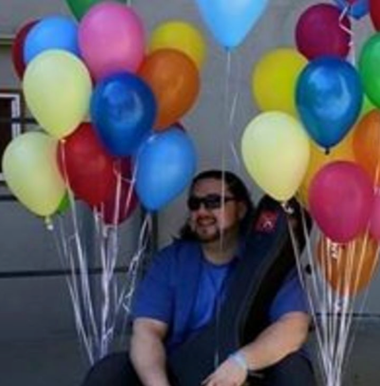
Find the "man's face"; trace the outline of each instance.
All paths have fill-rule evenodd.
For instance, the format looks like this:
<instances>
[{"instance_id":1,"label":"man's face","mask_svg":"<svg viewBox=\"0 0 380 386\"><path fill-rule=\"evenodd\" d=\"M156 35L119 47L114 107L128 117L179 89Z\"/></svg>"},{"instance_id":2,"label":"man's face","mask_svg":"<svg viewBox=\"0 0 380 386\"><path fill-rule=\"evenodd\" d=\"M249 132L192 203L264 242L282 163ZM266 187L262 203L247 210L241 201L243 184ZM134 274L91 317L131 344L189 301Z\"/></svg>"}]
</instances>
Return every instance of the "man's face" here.
<instances>
[{"instance_id":1,"label":"man's face","mask_svg":"<svg viewBox=\"0 0 380 386\"><path fill-rule=\"evenodd\" d=\"M237 201L227 187L223 190L223 183L221 180L211 179L203 179L197 182L193 188L188 200L190 216L189 223L191 229L201 242L206 243L218 241L222 237L232 234L238 234L239 223L244 216L246 211L246 205L240 201Z\"/></svg>"}]
</instances>

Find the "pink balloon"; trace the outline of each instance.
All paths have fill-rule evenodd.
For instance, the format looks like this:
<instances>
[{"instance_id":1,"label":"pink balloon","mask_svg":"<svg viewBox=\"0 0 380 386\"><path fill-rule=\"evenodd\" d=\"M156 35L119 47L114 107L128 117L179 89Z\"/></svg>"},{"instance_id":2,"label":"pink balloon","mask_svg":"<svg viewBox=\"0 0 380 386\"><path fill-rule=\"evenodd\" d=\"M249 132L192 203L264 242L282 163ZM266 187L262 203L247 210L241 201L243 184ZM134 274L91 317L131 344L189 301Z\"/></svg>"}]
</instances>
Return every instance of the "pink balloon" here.
<instances>
[{"instance_id":1,"label":"pink balloon","mask_svg":"<svg viewBox=\"0 0 380 386\"><path fill-rule=\"evenodd\" d=\"M106 1L97 4L90 9L83 18L79 27L79 43L82 55L93 76L98 80L114 73L126 71L135 72L143 60L145 41L143 25L138 15L128 6L112 1Z\"/></svg>"},{"instance_id":2,"label":"pink balloon","mask_svg":"<svg viewBox=\"0 0 380 386\"><path fill-rule=\"evenodd\" d=\"M340 21L342 11L330 4L318 4L308 8L301 16L297 23L295 34L297 49L310 60L323 55L334 55L344 58L349 54L351 36L350 31L351 27L350 20L346 16Z\"/></svg>"},{"instance_id":3,"label":"pink balloon","mask_svg":"<svg viewBox=\"0 0 380 386\"><path fill-rule=\"evenodd\" d=\"M351 162L341 161L330 163L321 169L315 176L310 184L309 193L309 197L310 211L312 216L326 236L332 240L339 243L345 243L353 239L363 231L364 231L368 223L373 201L373 191L371 181L369 177L360 166Z\"/></svg>"},{"instance_id":4,"label":"pink balloon","mask_svg":"<svg viewBox=\"0 0 380 386\"><path fill-rule=\"evenodd\" d=\"M372 237L377 240L380 241L380 191L377 191L375 195L372 207L370 221L369 231Z\"/></svg>"}]
</instances>

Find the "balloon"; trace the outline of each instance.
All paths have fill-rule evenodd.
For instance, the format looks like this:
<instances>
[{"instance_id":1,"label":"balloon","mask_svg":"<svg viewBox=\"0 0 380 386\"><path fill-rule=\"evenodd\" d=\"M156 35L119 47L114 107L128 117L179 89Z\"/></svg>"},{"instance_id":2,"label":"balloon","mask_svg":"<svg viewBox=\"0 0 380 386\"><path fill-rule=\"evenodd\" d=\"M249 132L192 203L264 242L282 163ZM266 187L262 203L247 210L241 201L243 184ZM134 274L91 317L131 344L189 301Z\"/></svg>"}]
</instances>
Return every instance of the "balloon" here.
<instances>
[{"instance_id":1,"label":"balloon","mask_svg":"<svg viewBox=\"0 0 380 386\"><path fill-rule=\"evenodd\" d=\"M325 150L317 146L315 143L311 142L311 147L310 158L307 170L301 185L298 190L297 197L305 207L309 208L308 197L309 187L312 180L319 170L323 168L326 165L334 161L344 160L345 161L354 161L355 159L353 151L353 135L349 135L346 137L327 154Z\"/></svg>"},{"instance_id":2,"label":"balloon","mask_svg":"<svg viewBox=\"0 0 380 386\"><path fill-rule=\"evenodd\" d=\"M62 215L66 213L70 208L70 199L69 194L70 193L66 192L61 201L55 213L55 214Z\"/></svg>"},{"instance_id":3,"label":"balloon","mask_svg":"<svg viewBox=\"0 0 380 386\"><path fill-rule=\"evenodd\" d=\"M59 49L67 51L79 57L78 34L78 29L77 24L68 17L60 16L51 16L43 19L36 24L27 35L24 46L24 57L25 63L29 63L39 54L45 51L53 49Z\"/></svg>"},{"instance_id":4,"label":"balloon","mask_svg":"<svg viewBox=\"0 0 380 386\"><path fill-rule=\"evenodd\" d=\"M348 14L356 19L360 19L361 18L367 14L369 9L369 0L334 0L343 12L348 8Z\"/></svg>"},{"instance_id":5,"label":"balloon","mask_svg":"<svg viewBox=\"0 0 380 386\"><path fill-rule=\"evenodd\" d=\"M347 295L352 296L357 294L368 286L378 266L378 243L367 235L362 235L353 241L347 244L340 244L332 242L323 237L319 240L317 252L317 260L324 276L334 291L341 295Z\"/></svg>"},{"instance_id":6,"label":"balloon","mask_svg":"<svg viewBox=\"0 0 380 386\"><path fill-rule=\"evenodd\" d=\"M373 205L371 211L369 230L370 234L375 240L380 241L380 194L379 190L377 190L374 197Z\"/></svg>"},{"instance_id":7,"label":"balloon","mask_svg":"<svg viewBox=\"0 0 380 386\"><path fill-rule=\"evenodd\" d=\"M289 115L281 112L267 112L259 115L250 122L243 133L242 142L242 153L243 161L250 175L264 191L277 200L281 201L285 201L289 199L294 195L300 184L306 171L309 159L309 141L301 125L296 119Z\"/></svg>"},{"instance_id":8,"label":"balloon","mask_svg":"<svg viewBox=\"0 0 380 386\"><path fill-rule=\"evenodd\" d=\"M252 84L253 94L259 108L264 111L273 110L277 110L285 112L295 116L297 115L295 103L295 92L297 80L301 72L307 63L306 59L294 49L286 48L279 48L264 55L259 61L255 67L252 76Z\"/></svg>"},{"instance_id":9,"label":"balloon","mask_svg":"<svg viewBox=\"0 0 380 386\"><path fill-rule=\"evenodd\" d=\"M78 20L80 20L92 6L103 1L104 0L66 0L67 3L71 11ZM125 0L114 0L112 1L117 1L121 3L125 3Z\"/></svg>"},{"instance_id":10,"label":"balloon","mask_svg":"<svg viewBox=\"0 0 380 386\"><path fill-rule=\"evenodd\" d=\"M359 118L360 119L365 115L376 108L371 102L365 94L364 95L362 109L360 113Z\"/></svg>"},{"instance_id":11,"label":"balloon","mask_svg":"<svg viewBox=\"0 0 380 386\"><path fill-rule=\"evenodd\" d=\"M104 79L97 85L94 91L91 102L91 117L95 127L104 145L111 154L118 156L123 156L130 155L136 151L146 135L152 127L156 116L156 105L153 93L147 85L138 77L132 74L125 73L111 76Z\"/></svg>"},{"instance_id":12,"label":"balloon","mask_svg":"<svg viewBox=\"0 0 380 386\"><path fill-rule=\"evenodd\" d=\"M40 125L52 135L57 138L61 138L71 133L83 120L87 115L92 88L91 80L88 72L84 64L75 56L67 52L60 50L50 50L41 54L32 61L28 66L23 78L23 89L27 104L30 110Z\"/></svg>"},{"instance_id":13,"label":"balloon","mask_svg":"<svg viewBox=\"0 0 380 386\"><path fill-rule=\"evenodd\" d=\"M199 92L200 86L200 80L198 71L193 61L184 54L178 51L169 49L164 49L155 52L148 56L144 61L139 71L140 77L145 80L152 89L156 98L158 111L154 127L159 130L165 129L184 115L194 104Z\"/></svg>"},{"instance_id":14,"label":"balloon","mask_svg":"<svg viewBox=\"0 0 380 386\"><path fill-rule=\"evenodd\" d=\"M360 79L354 67L347 62L339 58L333 57L320 57L309 63L301 74L297 85L296 100L298 111L306 129L311 137L321 146L328 149L338 143L347 133L355 122L361 110L363 95Z\"/></svg>"},{"instance_id":15,"label":"balloon","mask_svg":"<svg viewBox=\"0 0 380 386\"><path fill-rule=\"evenodd\" d=\"M112 225L117 225L129 218L136 208L138 204L138 200L132 182L133 169L129 158L123 159L121 167L122 171L119 171L119 176L114 190L105 201L105 202L97 206L96 209L105 224Z\"/></svg>"},{"instance_id":16,"label":"balloon","mask_svg":"<svg viewBox=\"0 0 380 386\"><path fill-rule=\"evenodd\" d=\"M65 194L65 186L58 169L55 157L57 146L57 141L42 132L28 132L17 137L10 142L4 153L2 163L2 168L7 185L20 202L24 205L31 211L40 216L48 216L56 212Z\"/></svg>"},{"instance_id":17,"label":"balloon","mask_svg":"<svg viewBox=\"0 0 380 386\"><path fill-rule=\"evenodd\" d=\"M203 37L199 30L191 24L180 20L172 20L161 24L153 31L149 46L149 51L154 52L158 50L167 48L181 51L194 61L199 69L201 68L204 62L206 54L206 45Z\"/></svg>"},{"instance_id":18,"label":"balloon","mask_svg":"<svg viewBox=\"0 0 380 386\"><path fill-rule=\"evenodd\" d=\"M359 64L359 71L361 76L362 82L365 92L369 99L375 106L380 107L380 81L378 75L378 65L380 58L380 33L377 33L367 40L363 47L360 55Z\"/></svg>"},{"instance_id":19,"label":"balloon","mask_svg":"<svg viewBox=\"0 0 380 386\"><path fill-rule=\"evenodd\" d=\"M368 222L373 200L373 191L371 182L367 174L363 171L361 167L351 162L343 161L337 161L329 164L322 168L315 176L310 185L309 192L309 202L310 212L313 218L327 237L336 242L343 243L349 242L365 230Z\"/></svg>"},{"instance_id":20,"label":"balloon","mask_svg":"<svg viewBox=\"0 0 380 386\"><path fill-rule=\"evenodd\" d=\"M120 72L135 72L143 60L144 52L144 31L142 22L133 9L112 1L105 1L93 6L83 18L79 27L79 43L83 57L92 74L98 80L107 76Z\"/></svg>"},{"instance_id":21,"label":"balloon","mask_svg":"<svg viewBox=\"0 0 380 386\"><path fill-rule=\"evenodd\" d=\"M371 0L370 2L369 0L369 7L371 20L376 30L379 31L380 29L380 4L376 1Z\"/></svg>"},{"instance_id":22,"label":"balloon","mask_svg":"<svg viewBox=\"0 0 380 386\"><path fill-rule=\"evenodd\" d=\"M357 161L370 176L375 185L380 185L380 151L379 153L380 145L380 112L377 110L373 110L362 118L355 128L353 136L353 149Z\"/></svg>"},{"instance_id":23,"label":"balloon","mask_svg":"<svg viewBox=\"0 0 380 386\"><path fill-rule=\"evenodd\" d=\"M232 1L228 0L221 0L217 1L211 0L196 0L200 13L215 39L226 49L231 49L236 47L241 44L250 31L264 12L269 0L236 0Z\"/></svg>"},{"instance_id":24,"label":"balloon","mask_svg":"<svg viewBox=\"0 0 380 386\"><path fill-rule=\"evenodd\" d=\"M177 129L169 129L162 133L154 134L145 141L142 145L138 153L136 165L137 169L136 176L136 191L141 202L147 210L155 211L166 205L182 192L191 181L196 170L196 153L195 148L190 138L184 131Z\"/></svg>"},{"instance_id":25,"label":"balloon","mask_svg":"<svg viewBox=\"0 0 380 386\"><path fill-rule=\"evenodd\" d=\"M58 148L57 155L59 165L61 173L68 186L76 196L86 202L91 206L98 205L107 199L114 190L116 185L116 174L114 171L114 158L107 154L92 127L90 123L84 123L79 126L77 130L60 143Z\"/></svg>"},{"instance_id":26,"label":"balloon","mask_svg":"<svg viewBox=\"0 0 380 386\"><path fill-rule=\"evenodd\" d=\"M302 14L297 23L295 33L296 44L299 51L306 57L311 60L324 55L335 55L344 58L348 55L350 49L351 31L351 24L347 16L344 16L341 21L341 11L333 5L327 4L317 4L310 7Z\"/></svg>"},{"instance_id":27,"label":"balloon","mask_svg":"<svg viewBox=\"0 0 380 386\"><path fill-rule=\"evenodd\" d=\"M12 60L14 68L19 78L22 79L26 66L24 59L24 48L25 40L29 32L38 21L32 21L25 24L16 34L14 41L12 45Z\"/></svg>"}]
</instances>

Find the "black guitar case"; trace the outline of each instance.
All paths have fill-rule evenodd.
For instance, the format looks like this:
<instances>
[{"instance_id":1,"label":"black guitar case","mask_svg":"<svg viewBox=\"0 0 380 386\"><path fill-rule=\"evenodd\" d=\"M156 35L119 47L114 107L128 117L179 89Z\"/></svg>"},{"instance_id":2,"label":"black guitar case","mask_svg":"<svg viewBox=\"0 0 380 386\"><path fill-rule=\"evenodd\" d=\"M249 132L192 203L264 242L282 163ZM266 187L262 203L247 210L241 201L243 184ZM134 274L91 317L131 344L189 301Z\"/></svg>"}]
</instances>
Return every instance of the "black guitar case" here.
<instances>
[{"instance_id":1,"label":"black guitar case","mask_svg":"<svg viewBox=\"0 0 380 386\"><path fill-rule=\"evenodd\" d=\"M266 195L261 201L257 209L246 247L235 271L219 314L197 335L191 338L178 348L169 358L169 370L179 386L200 386L202 381L215 369L215 355L217 351L220 363L243 345L253 340L268 324L268 313L271 303L286 277L295 266L294 250L291 241L286 214L281 206ZM294 213L287 215L292 217L291 222L297 236L298 247L303 248L304 240L299 206L295 202L290 205Z\"/></svg>"}]
</instances>

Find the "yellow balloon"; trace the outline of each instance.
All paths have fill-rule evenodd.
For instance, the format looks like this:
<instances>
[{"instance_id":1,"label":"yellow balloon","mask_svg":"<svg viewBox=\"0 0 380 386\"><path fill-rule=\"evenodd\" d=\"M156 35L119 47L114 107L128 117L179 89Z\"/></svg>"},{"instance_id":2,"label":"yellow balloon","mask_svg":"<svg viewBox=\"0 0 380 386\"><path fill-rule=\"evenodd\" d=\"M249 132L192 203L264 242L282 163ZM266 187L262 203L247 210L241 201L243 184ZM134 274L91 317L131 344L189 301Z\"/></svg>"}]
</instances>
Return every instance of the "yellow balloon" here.
<instances>
[{"instance_id":1,"label":"yellow balloon","mask_svg":"<svg viewBox=\"0 0 380 386\"><path fill-rule=\"evenodd\" d=\"M58 168L56 160L57 144L56 140L44 133L40 132L28 132L17 137L10 142L3 155L2 164L3 171L7 185L21 203L34 213L41 216L48 216L54 213L60 205L65 194L65 185Z\"/></svg>"},{"instance_id":2,"label":"yellow balloon","mask_svg":"<svg viewBox=\"0 0 380 386\"><path fill-rule=\"evenodd\" d=\"M206 45L202 35L192 24L179 20L173 20L160 24L153 32L149 46L149 51L152 52L160 49L169 48L178 50L189 56L196 64L199 70L201 68L204 62L206 54Z\"/></svg>"},{"instance_id":3,"label":"yellow balloon","mask_svg":"<svg viewBox=\"0 0 380 386\"><path fill-rule=\"evenodd\" d=\"M46 50L30 62L26 70L23 80L23 89L27 104L31 112L41 126L43 128L56 138L61 138L73 132L86 116L88 111L92 88L91 79L87 69L81 60L72 54L62 50Z\"/></svg>"},{"instance_id":4,"label":"yellow balloon","mask_svg":"<svg viewBox=\"0 0 380 386\"><path fill-rule=\"evenodd\" d=\"M330 150L328 154L326 154L325 149L319 148L312 140L311 143L310 159L306 173L297 193L297 198L304 207L308 208L308 192L311 181L317 172L324 166L331 162L340 160L355 161L352 144L353 139L353 135L352 133L346 137L337 145Z\"/></svg>"},{"instance_id":5,"label":"yellow balloon","mask_svg":"<svg viewBox=\"0 0 380 386\"><path fill-rule=\"evenodd\" d=\"M280 48L267 53L262 57L254 68L252 75L252 92L259 108L264 111L268 111L272 110L285 112L294 116L298 116L295 103L295 92L297 80L301 72L307 64L307 59L294 49L288 48Z\"/></svg>"},{"instance_id":6,"label":"yellow balloon","mask_svg":"<svg viewBox=\"0 0 380 386\"><path fill-rule=\"evenodd\" d=\"M242 142L242 154L244 163L250 175L264 191L277 200L281 201L285 201L289 199L294 195L302 181L309 161L310 146L308 138L300 122L290 115L280 112L273 111L260 114L250 122L243 133Z\"/></svg>"}]
</instances>

